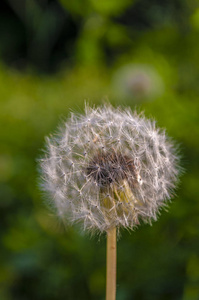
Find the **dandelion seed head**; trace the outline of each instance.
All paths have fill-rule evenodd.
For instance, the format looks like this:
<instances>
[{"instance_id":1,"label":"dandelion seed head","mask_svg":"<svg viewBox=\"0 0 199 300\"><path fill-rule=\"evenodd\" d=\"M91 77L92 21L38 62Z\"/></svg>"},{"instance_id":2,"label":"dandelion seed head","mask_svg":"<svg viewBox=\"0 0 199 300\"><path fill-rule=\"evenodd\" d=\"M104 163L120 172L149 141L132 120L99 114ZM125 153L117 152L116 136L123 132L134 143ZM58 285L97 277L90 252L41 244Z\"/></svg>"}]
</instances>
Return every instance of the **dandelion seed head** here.
<instances>
[{"instance_id":1,"label":"dandelion seed head","mask_svg":"<svg viewBox=\"0 0 199 300\"><path fill-rule=\"evenodd\" d=\"M115 226L133 229L142 221L149 223L156 219L161 208L165 207L174 193L180 172L179 159L174 144L166 135L164 131L157 128L155 122L145 118L143 114L138 114L128 109L114 108L109 105L93 108L86 105L84 114L71 114L70 118L63 124L58 134L47 139L45 156L40 159L40 165L42 181L42 189L47 192L56 214L70 223L79 222L83 225L84 230L103 232Z\"/></svg>"}]
</instances>

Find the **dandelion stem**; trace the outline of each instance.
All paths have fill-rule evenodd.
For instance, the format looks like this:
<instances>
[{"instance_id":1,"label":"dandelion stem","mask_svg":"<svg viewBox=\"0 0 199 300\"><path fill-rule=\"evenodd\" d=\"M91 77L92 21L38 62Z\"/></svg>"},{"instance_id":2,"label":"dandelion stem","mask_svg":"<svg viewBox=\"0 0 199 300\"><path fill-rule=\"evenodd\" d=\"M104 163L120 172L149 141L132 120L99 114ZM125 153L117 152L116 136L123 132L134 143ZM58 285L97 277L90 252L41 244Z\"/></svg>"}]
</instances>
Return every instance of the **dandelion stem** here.
<instances>
[{"instance_id":1,"label":"dandelion stem","mask_svg":"<svg viewBox=\"0 0 199 300\"><path fill-rule=\"evenodd\" d=\"M115 300L116 298L116 227L112 228L110 228L107 232L107 262L106 281L106 300Z\"/></svg>"}]
</instances>

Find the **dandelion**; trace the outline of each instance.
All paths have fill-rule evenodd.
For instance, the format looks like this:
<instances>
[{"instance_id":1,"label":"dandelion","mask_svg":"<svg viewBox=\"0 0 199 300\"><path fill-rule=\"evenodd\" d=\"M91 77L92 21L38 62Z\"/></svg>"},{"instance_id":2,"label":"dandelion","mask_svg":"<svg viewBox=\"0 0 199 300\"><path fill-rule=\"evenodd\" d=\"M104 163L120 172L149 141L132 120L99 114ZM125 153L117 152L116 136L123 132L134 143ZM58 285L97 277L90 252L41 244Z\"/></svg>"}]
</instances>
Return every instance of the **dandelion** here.
<instances>
[{"instance_id":1,"label":"dandelion","mask_svg":"<svg viewBox=\"0 0 199 300\"><path fill-rule=\"evenodd\" d=\"M116 91L116 96L130 100L138 101L145 100L151 100L156 98L161 95L164 91L164 86L163 81L161 77L158 73L157 70L150 65L144 64L133 64L129 63L129 64L123 66L118 69L114 74L112 82L113 90Z\"/></svg>"},{"instance_id":2,"label":"dandelion","mask_svg":"<svg viewBox=\"0 0 199 300\"><path fill-rule=\"evenodd\" d=\"M70 223L80 222L85 230L92 232L107 232L107 300L115 300L116 252L116 229L124 228L133 229L139 225L141 221L151 224L152 220L156 220L161 208L165 207L173 194L178 180L179 170L179 159L175 147L164 131L157 128L155 122L147 119L142 115L128 109L114 108L108 104L97 108L86 106L84 114L72 114L59 130L57 134L47 139L46 156L40 160L42 179L42 189L49 193L50 202L59 217Z\"/></svg>"}]
</instances>

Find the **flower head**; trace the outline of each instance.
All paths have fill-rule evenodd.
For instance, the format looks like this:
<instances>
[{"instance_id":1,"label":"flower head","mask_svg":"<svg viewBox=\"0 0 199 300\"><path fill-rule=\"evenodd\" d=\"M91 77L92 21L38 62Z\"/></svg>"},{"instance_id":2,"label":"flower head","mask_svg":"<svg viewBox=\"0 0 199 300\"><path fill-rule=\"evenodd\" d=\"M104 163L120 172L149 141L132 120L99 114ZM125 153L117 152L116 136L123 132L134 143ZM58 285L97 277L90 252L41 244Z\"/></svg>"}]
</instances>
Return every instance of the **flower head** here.
<instances>
[{"instance_id":1,"label":"flower head","mask_svg":"<svg viewBox=\"0 0 199 300\"><path fill-rule=\"evenodd\" d=\"M42 188L49 193L52 205L61 218L70 222L82 222L85 229L103 232L114 226L128 228L133 228L138 225L140 220L150 223L152 220L156 220L160 208L165 206L167 202L171 197L175 188L179 173L179 159L173 144L167 137L164 132L156 127L155 122L147 119L142 114L132 113L130 109L124 110L107 105L96 108L86 106L84 115L72 114L59 131L57 135L47 139L47 148L46 155L40 161L42 177Z\"/></svg>"},{"instance_id":2,"label":"flower head","mask_svg":"<svg viewBox=\"0 0 199 300\"><path fill-rule=\"evenodd\" d=\"M158 73L157 70L150 65L144 64L133 64L129 63L129 64L123 66L118 69L115 73L112 80L113 90L116 91L116 96L118 95L122 98L124 98L135 101L139 100L151 100L161 95L164 91L164 86L163 81L161 77Z\"/></svg>"}]
</instances>

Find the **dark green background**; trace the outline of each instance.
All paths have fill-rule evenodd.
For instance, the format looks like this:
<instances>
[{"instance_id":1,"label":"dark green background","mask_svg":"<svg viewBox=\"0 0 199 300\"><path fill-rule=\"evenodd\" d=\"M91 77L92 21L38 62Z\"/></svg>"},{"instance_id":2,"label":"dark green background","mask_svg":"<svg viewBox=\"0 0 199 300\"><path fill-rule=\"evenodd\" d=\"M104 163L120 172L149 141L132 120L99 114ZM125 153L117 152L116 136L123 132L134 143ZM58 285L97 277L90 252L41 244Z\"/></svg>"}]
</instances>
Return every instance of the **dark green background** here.
<instances>
[{"instance_id":1,"label":"dark green background","mask_svg":"<svg viewBox=\"0 0 199 300\"><path fill-rule=\"evenodd\" d=\"M105 236L91 238L75 227L65 229L61 222L50 212L43 202L42 195L38 188L38 179L36 159L41 155L44 144L44 137L55 130L60 121L72 111L82 112L85 100L91 104L100 104L108 99L114 105L129 106L133 109L144 110L146 115L157 120L158 126L166 128L169 135L173 137L180 145L182 156L182 164L186 171L183 176L176 196L171 203L168 212L163 211L158 221L151 226L144 225L133 232L122 231L118 244L117 300L175 300L199 300L199 182L198 178L199 156L199 10L198 0L171 0L161 1L136 0L78 0L70 1L8 0L0 2L0 131L1 135L0 172L1 185L0 190L0 300L7 300L67 300L93 299L100 300L105 299L105 255L106 241ZM133 77L134 82L128 91L125 83ZM128 68L127 79L125 73Z\"/></svg>"}]
</instances>

